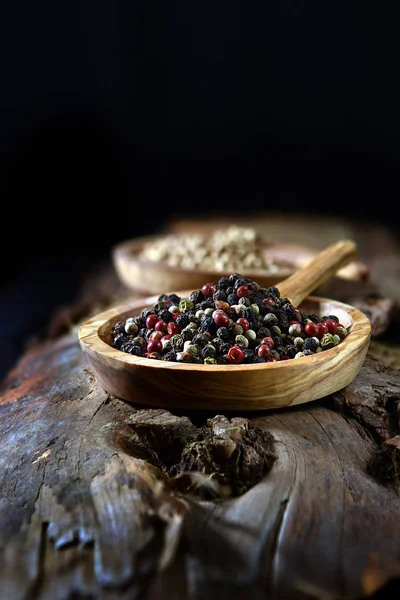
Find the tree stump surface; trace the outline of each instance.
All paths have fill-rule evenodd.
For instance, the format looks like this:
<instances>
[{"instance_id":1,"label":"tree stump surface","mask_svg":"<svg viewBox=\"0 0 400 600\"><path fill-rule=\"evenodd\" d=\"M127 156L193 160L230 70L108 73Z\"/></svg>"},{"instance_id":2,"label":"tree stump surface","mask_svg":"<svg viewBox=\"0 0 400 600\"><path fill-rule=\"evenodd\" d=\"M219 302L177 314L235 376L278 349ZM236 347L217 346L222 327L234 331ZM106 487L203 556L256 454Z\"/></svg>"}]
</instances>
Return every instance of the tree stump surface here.
<instances>
[{"instance_id":1,"label":"tree stump surface","mask_svg":"<svg viewBox=\"0 0 400 600\"><path fill-rule=\"evenodd\" d=\"M0 600L134 599L163 600L234 599L282 600L382 598L387 590L400 591L400 370L370 351L357 378L346 388L326 398L296 408L239 415L168 411L134 406L107 393L87 367L76 334L81 320L127 293L107 274L102 295L90 284L75 307L66 307L53 317L46 333L33 342L0 385L1 436L0 441ZM380 333L374 342L380 347Z\"/></svg>"}]
</instances>

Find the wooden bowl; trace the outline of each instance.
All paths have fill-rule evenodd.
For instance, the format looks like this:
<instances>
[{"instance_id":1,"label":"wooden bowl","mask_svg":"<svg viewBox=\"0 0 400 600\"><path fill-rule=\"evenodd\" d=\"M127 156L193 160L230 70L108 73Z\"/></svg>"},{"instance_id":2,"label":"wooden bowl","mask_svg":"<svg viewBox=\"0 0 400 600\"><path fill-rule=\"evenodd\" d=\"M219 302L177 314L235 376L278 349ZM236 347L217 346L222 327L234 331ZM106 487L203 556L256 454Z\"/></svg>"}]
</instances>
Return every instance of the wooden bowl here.
<instances>
[{"instance_id":1,"label":"wooden bowl","mask_svg":"<svg viewBox=\"0 0 400 600\"><path fill-rule=\"evenodd\" d=\"M170 408L237 411L260 410L282 408L316 400L345 387L355 378L362 365L369 346L371 331L370 322L364 314L352 306L333 300L310 295L299 307L303 311L322 315L335 314L345 327L349 327L349 334L338 346L320 353L297 359L262 364L236 365L204 365L184 364L132 356L112 347L112 328L116 322L139 314L143 308L152 306L158 299L154 296L112 308L89 319L79 329L79 340L89 366L107 392L125 400L136 404ZM178 296L188 297L190 290L176 292Z\"/></svg>"},{"instance_id":2,"label":"wooden bowl","mask_svg":"<svg viewBox=\"0 0 400 600\"><path fill-rule=\"evenodd\" d=\"M206 282L215 282L226 272L218 271L186 268L170 266L166 262L144 259L139 256L146 243L154 242L163 237L158 235L137 238L120 242L112 248L112 261L118 276L122 283L129 289L147 294L160 294L172 289L196 289L200 287ZM285 279L312 260L317 254L316 250L297 244L282 244L274 243L265 247L265 257L269 258L275 262L279 267L275 272L270 271L250 269L242 269L241 274L256 281L263 287L273 286ZM316 291L319 296L332 289L340 289L343 280L358 281L367 281L369 277L369 270L366 265L357 261L353 261L338 271L328 287L321 287Z\"/></svg>"}]
</instances>

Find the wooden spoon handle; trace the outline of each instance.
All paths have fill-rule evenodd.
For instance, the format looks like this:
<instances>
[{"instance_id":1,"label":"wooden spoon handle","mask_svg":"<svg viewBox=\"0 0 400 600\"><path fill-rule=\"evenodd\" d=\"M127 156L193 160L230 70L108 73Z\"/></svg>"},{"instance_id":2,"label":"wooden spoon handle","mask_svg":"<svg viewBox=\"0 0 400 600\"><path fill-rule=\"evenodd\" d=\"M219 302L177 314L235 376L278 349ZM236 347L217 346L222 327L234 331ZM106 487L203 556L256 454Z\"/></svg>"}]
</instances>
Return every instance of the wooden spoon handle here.
<instances>
[{"instance_id":1,"label":"wooden spoon handle","mask_svg":"<svg viewBox=\"0 0 400 600\"><path fill-rule=\"evenodd\" d=\"M280 290L281 297L287 297L294 306L298 306L304 299L318 287L331 278L338 270L346 265L355 258L357 251L357 246L353 241L347 240L342 240L329 246L322 251L304 267L280 283L275 286Z\"/></svg>"}]
</instances>

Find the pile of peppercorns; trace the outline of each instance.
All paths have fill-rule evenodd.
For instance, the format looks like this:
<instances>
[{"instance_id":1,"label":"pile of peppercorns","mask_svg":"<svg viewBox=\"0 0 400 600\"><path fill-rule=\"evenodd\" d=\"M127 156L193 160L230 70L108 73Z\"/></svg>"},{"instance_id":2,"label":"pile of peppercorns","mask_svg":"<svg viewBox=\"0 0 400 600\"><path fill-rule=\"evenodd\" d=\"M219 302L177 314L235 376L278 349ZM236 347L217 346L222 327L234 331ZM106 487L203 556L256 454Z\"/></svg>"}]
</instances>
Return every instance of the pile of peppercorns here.
<instances>
[{"instance_id":1,"label":"pile of peppercorns","mask_svg":"<svg viewBox=\"0 0 400 600\"><path fill-rule=\"evenodd\" d=\"M218 284L207 283L187 297L180 297L175 294L162 294L152 307L143 309L140 315L115 323L113 330L113 347L135 356L182 363L209 364L241 364L273 362L304 357L332 348L340 343L349 333L335 315L320 316L305 313L294 307L288 298L282 297L276 287L263 288L254 281L236 273L219 278Z\"/></svg>"}]
</instances>

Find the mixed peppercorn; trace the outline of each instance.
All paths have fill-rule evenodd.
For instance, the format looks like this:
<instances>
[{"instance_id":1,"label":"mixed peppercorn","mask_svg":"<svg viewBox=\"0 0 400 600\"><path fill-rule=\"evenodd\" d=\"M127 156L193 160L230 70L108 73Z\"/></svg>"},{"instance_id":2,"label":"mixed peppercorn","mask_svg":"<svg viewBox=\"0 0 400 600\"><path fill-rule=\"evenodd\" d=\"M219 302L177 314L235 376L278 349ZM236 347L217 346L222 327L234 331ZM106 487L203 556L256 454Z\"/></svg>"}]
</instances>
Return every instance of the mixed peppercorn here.
<instances>
[{"instance_id":1,"label":"mixed peppercorn","mask_svg":"<svg viewBox=\"0 0 400 600\"><path fill-rule=\"evenodd\" d=\"M140 315L116 322L113 329L113 347L130 354L140 357L184 363L211 364L241 364L273 362L299 358L321 352L338 345L349 333L334 314L320 317L315 314L307 314L292 305L288 298L282 297L276 287L262 288L254 281L237 273L219 278L218 284L206 283L199 289L192 291L188 297L180 297L175 294L162 294L152 307L143 309Z\"/></svg>"}]
</instances>

